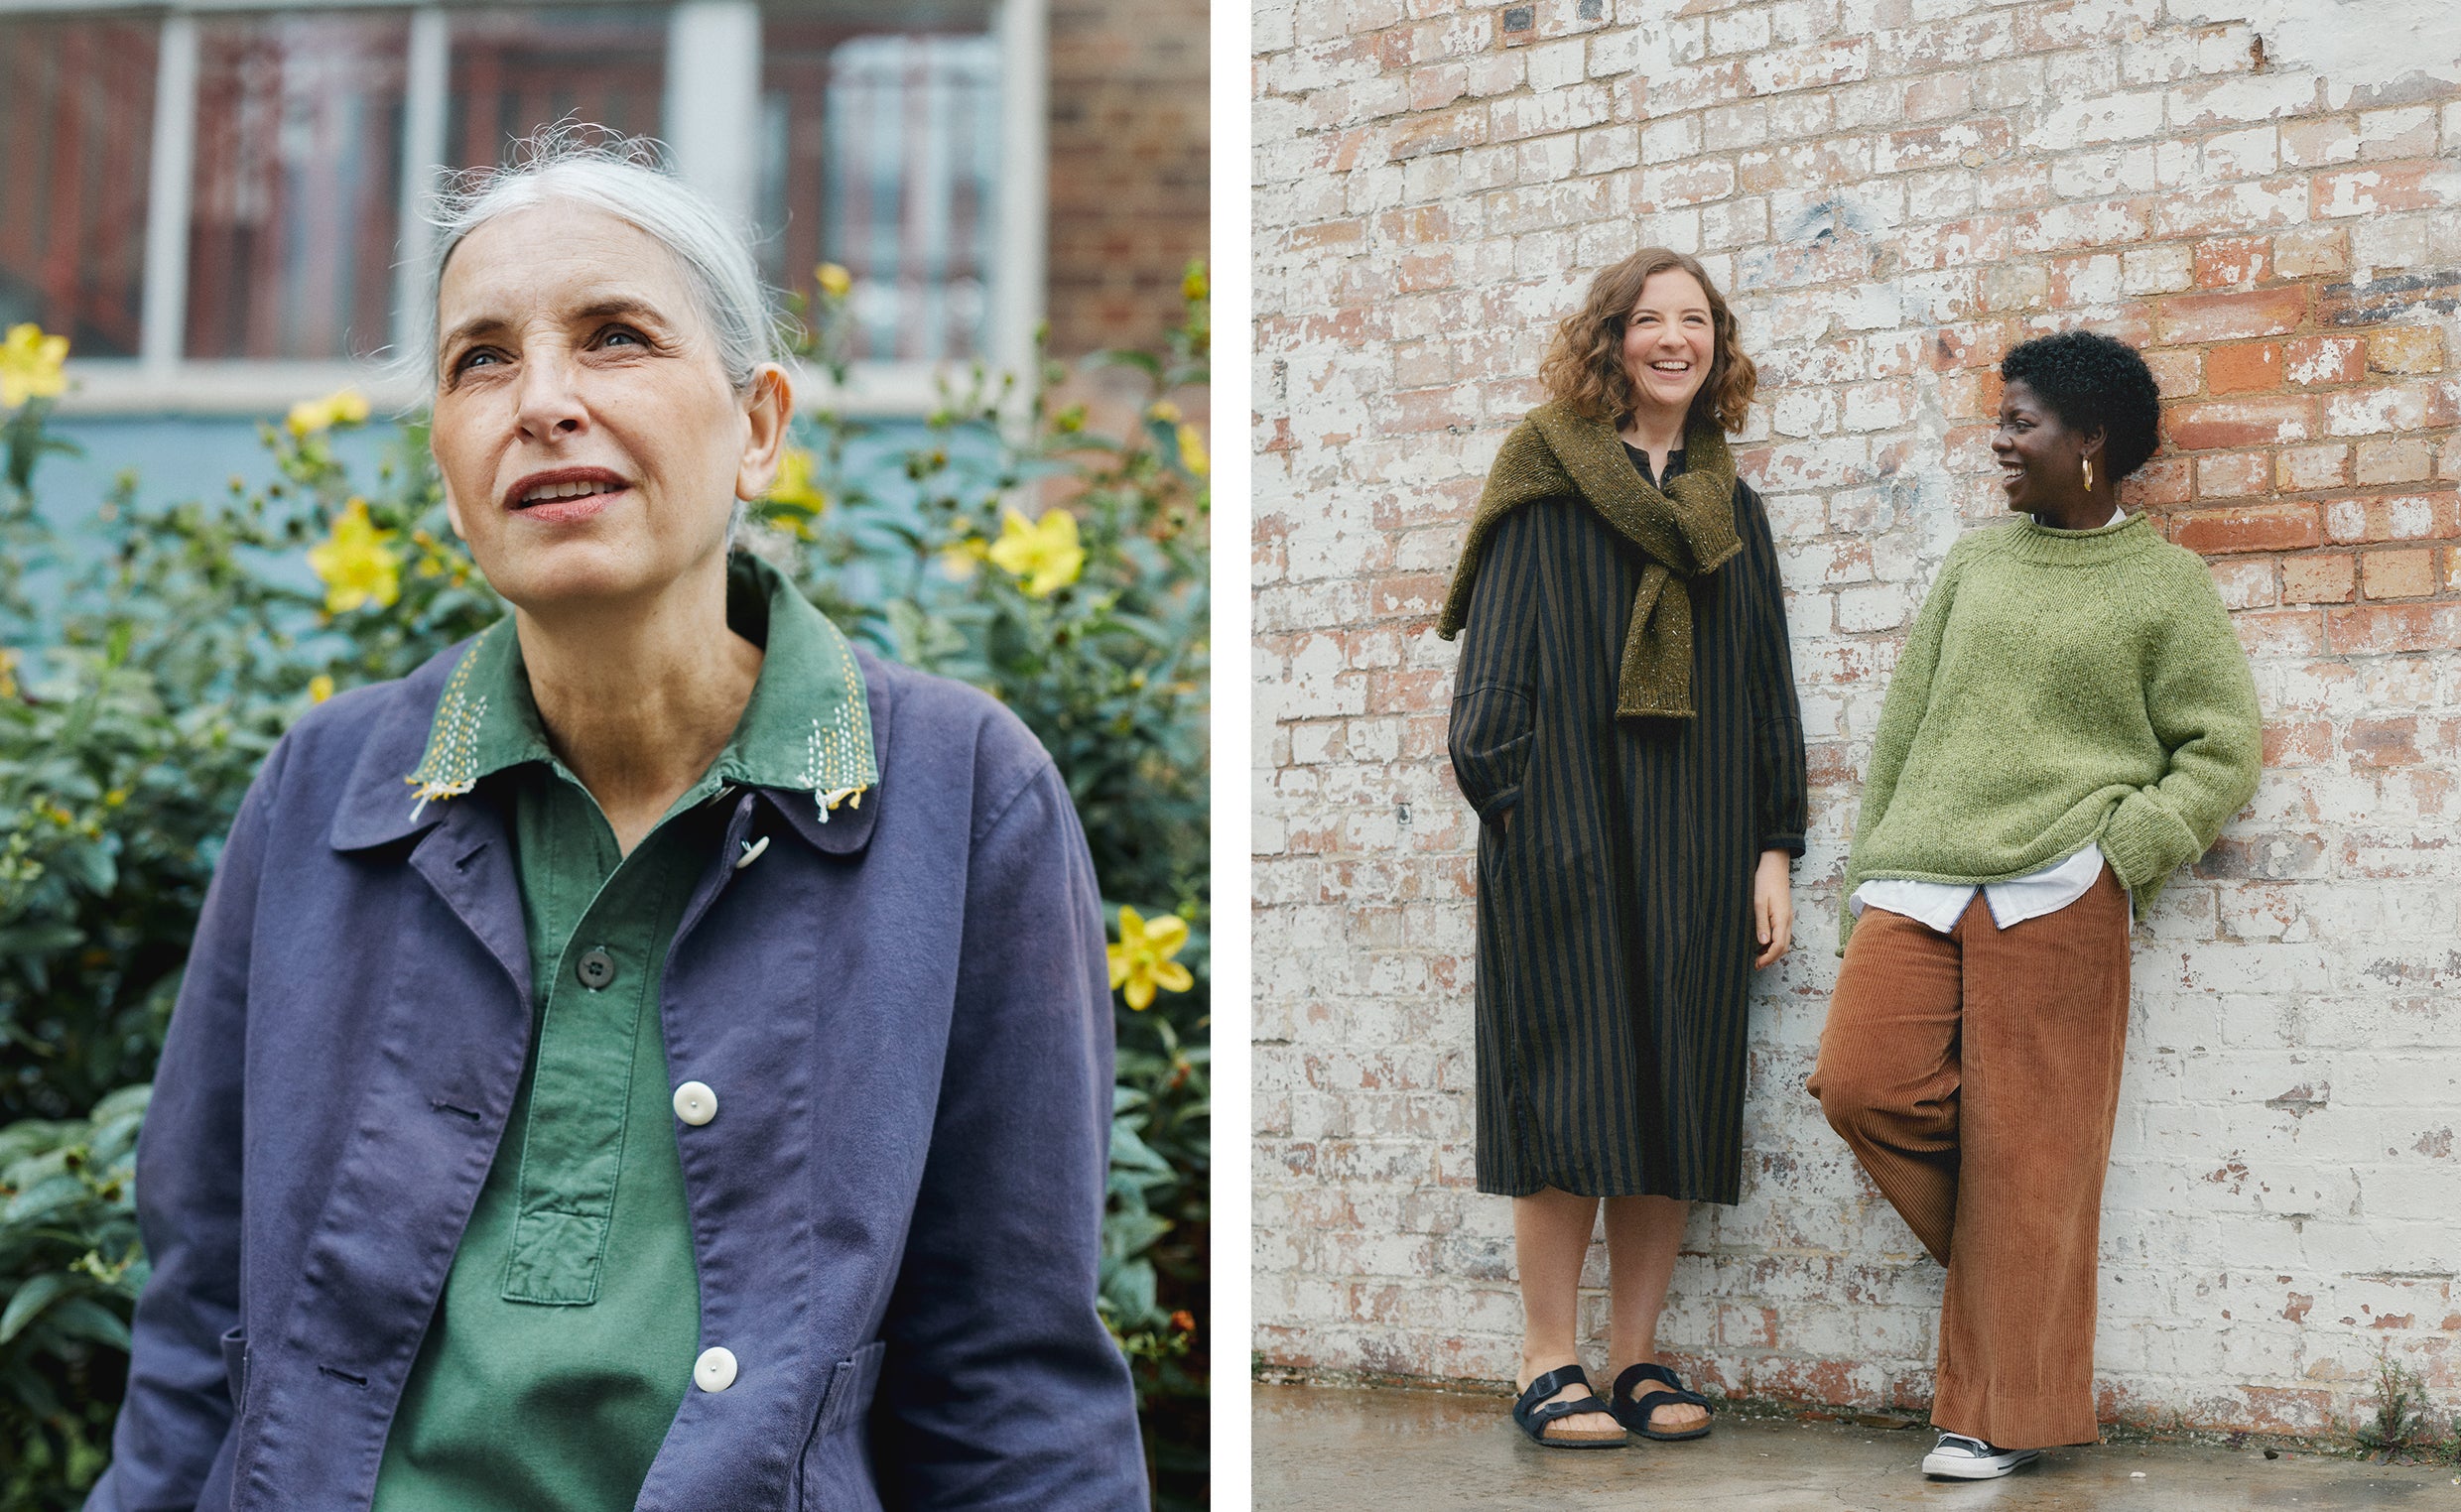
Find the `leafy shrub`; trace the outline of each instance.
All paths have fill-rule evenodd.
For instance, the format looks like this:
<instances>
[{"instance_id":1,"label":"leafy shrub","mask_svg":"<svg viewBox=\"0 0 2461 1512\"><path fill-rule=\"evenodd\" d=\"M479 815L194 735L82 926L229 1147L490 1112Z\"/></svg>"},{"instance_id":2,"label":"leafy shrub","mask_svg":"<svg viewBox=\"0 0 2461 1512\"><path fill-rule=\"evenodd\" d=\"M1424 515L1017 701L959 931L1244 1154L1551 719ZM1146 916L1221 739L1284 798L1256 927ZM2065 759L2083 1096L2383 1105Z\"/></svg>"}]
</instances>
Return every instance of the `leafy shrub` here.
<instances>
[{"instance_id":1,"label":"leafy shrub","mask_svg":"<svg viewBox=\"0 0 2461 1512\"><path fill-rule=\"evenodd\" d=\"M0 430L0 1507L69 1508L100 1470L125 1374L126 1317L145 1270L130 1212L128 1155L213 860L248 780L284 727L333 690L400 675L505 612L450 535L422 427L413 423L372 478L352 477L328 440L366 415L345 396L302 405L264 433L280 481L166 508L139 507L131 478L75 533L57 535L36 507L36 464L65 443L44 429L50 401L38 387ZM1208 1174L1206 733L1208 515L1203 447L1166 396L1208 378L1202 273L1190 271L1190 317L1162 355L1104 355L1145 377L1154 398L1126 436L1102 437L1051 396L1071 374L1045 361L1019 385L981 375L946 401L892 478L848 460L880 440L834 414L799 418L785 477L749 514L743 543L782 567L850 634L913 666L973 682L1005 700L1045 742L1069 780L1114 927L1119 1048L1101 1304L1134 1368L1160 1504L1201 1505L1206 1477L1204 1352ZM808 355L840 372L842 309L816 311Z\"/></svg>"}]
</instances>

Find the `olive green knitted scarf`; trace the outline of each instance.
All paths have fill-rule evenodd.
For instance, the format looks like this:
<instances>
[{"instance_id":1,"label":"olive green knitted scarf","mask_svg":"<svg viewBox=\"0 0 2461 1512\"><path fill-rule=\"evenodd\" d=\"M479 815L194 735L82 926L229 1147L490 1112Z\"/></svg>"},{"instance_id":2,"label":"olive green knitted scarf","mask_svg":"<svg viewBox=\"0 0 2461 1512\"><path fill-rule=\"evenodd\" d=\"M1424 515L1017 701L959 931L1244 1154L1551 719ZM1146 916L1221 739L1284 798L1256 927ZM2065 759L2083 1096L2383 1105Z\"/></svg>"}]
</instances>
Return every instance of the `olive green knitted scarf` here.
<instances>
[{"instance_id":1,"label":"olive green knitted scarf","mask_svg":"<svg viewBox=\"0 0 2461 1512\"><path fill-rule=\"evenodd\" d=\"M1438 625L1439 636L1453 640L1466 622L1472 587L1488 535L1497 521L1521 505L1543 499L1577 496L1648 557L1630 611L1619 680L1619 717L1692 717L1693 608L1686 580L1712 572L1742 549L1734 524L1735 465L1724 436L1714 425L1692 429L1686 437L1686 470L1662 491L1643 479L1624 451L1615 428L1556 402L1539 406L1505 439L1488 477Z\"/></svg>"}]
</instances>

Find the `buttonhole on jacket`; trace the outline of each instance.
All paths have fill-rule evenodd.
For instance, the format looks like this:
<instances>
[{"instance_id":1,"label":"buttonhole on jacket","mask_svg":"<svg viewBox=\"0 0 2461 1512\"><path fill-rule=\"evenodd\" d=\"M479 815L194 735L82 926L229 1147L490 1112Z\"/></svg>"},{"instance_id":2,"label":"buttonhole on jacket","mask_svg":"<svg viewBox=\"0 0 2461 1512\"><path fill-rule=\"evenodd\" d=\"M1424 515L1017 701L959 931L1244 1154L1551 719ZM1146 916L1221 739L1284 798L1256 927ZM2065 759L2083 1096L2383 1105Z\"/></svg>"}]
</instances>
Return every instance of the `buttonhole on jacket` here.
<instances>
[{"instance_id":1,"label":"buttonhole on jacket","mask_svg":"<svg viewBox=\"0 0 2461 1512\"><path fill-rule=\"evenodd\" d=\"M456 859L453 864L456 871L465 871L469 866L487 847L487 843L483 841Z\"/></svg>"},{"instance_id":2,"label":"buttonhole on jacket","mask_svg":"<svg viewBox=\"0 0 2461 1512\"><path fill-rule=\"evenodd\" d=\"M434 1110L452 1114L474 1122L478 1121L480 1116L476 1111L464 1108L440 1099L431 1099L431 1105Z\"/></svg>"},{"instance_id":3,"label":"buttonhole on jacket","mask_svg":"<svg viewBox=\"0 0 2461 1512\"><path fill-rule=\"evenodd\" d=\"M364 1388L368 1383L366 1377L339 1369L329 1365L320 1364L317 1369L323 1374L343 1381L356 1387Z\"/></svg>"}]
</instances>

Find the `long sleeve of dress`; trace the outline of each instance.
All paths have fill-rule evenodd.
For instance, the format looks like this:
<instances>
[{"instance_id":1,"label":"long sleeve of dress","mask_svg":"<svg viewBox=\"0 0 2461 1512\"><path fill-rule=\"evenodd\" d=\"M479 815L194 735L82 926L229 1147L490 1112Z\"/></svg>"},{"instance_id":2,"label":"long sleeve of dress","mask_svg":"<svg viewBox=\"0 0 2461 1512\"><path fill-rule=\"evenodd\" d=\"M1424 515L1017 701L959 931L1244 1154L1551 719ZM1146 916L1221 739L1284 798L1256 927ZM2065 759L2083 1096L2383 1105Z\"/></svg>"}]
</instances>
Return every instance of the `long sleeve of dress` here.
<instances>
[{"instance_id":1,"label":"long sleeve of dress","mask_svg":"<svg viewBox=\"0 0 2461 1512\"><path fill-rule=\"evenodd\" d=\"M1754 590L1748 608L1749 640L1747 672L1753 731L1753 794L1756 852L1780 848L1799 858L1804 852L1807 821L1807 768L1802 722L1792 670L1779 567L1765 510L1757 494L1739 484L1744 506L1744 543Z\"/></svg>"},{"instance_id":2,"label":"long sleeve of dress","mask_svg":"<svg viewBox=\"0 0 2461 1512\"><path fill-rule=\"evenodd\" d=\"M1465 624L1448 735L1449 754L1461 790L1485 822L1494 822L1517 803L1536 728L1543 561L1537 547L1534 511L1548 506L1536 503L1513 511L1495 524L1477 571Z\"/></svg>"}]
</instances>

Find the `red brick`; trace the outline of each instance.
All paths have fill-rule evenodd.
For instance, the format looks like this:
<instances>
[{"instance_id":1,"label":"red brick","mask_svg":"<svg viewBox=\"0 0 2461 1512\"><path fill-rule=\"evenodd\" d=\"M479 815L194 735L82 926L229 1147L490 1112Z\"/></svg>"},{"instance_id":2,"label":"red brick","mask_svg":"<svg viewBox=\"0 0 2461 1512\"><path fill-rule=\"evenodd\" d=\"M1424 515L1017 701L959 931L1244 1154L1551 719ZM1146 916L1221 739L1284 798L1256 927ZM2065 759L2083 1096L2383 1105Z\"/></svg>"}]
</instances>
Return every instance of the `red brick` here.
<instances>
[{"instance_id":1,"label":"red brick","mask_svg":"<svg viewBox=\"0 0 2461 1512\"><path fill-rule=\"evenodd\" d=\"M2311 658L2323 654L2328 643L2323 612L2313 608L2244 611L2231 616L2233 627L2246 651L2253 657L2273 657Z\"/></svg>"},{"instance_id":2,"label":"red brick","mask_svg":"<svg viewBox=\"0 0 2461 1512\"><path fill-rule=\"evenodd\" d=\"M2311 210L2319 218L2437 208L2443 199L2432 180L2437 168L2424 164L2412 166L2384 166L2316 176L2310 181Z\"/></svg>"},{"instance_id":3,"label":"red brick","mask_svg":"<svg viewBox=\"0 0 2461 1512\"><path fill-rule=\"evenodd\" d=\"M2270 399L2220 401L2177 407L2166 420L2165 432L2172 445L2185 450L2256 446L2306 441L2318 430L2316 402L2302 398Z\"/></svg>"},{"instance_id":4,"label":"red brick","mask_svg":"<svg viewBox=\"0 0 2461 1512\"><path fill-rule=\"evenodd\" d=\"M2194 461L2195 494L2201 500L2246 498L2267 492L2271 471L2270 456L2260 451L2200 455Z\"/></svg>"},{"instance_id":5,"label":"red brick","mask_svg":"<svg viewBox=\"0 0 2461 1512\"><path fill-rule=\"evenodd\" d=\"M2337 543L2412 542L2449 538L2461 533L2456 527L2457 495L2447 492L2333 500L2321 508L2327 538Z\"/></svg>"},{"instance_id":6,"label":"red brick","mask_svg":"<svg viewBox=\"0 0 2461 1512\"><path fill-rule=\"evenodd\" d=\"M2361 606L2327 611L2327 635L2332 651L2340 656L2461 649L2461 602L2423 605Z\"/></svg>"},{"instance_id":7,"label":"red brick","mask_svg":"<svg viewBox=\"0 0 2461 1512\"><path fill-rule=\"evenodd\" d=\"M2264 281L2270 273L2270 240L2264 237L2208 237L2199 240L2194 247L2194 282L2198 288L2210 289Z\"/></svg>"},{"instance_id":8,"label":"red brick","mask_svg":"<svg viewBox=\"0 0 2461 1512\"><path fill-rule=\"evenodd\" d=\"M2365 365L2360 355L2360 340L2353 336L2313 336L2292 339L2282 344L2284 377L2292 385L2306 387L2356 382L2365 376Z\"/></svg>"},{"instance_id":9,"label":"red brick","mask_svg":"<svg viewBox=\"0 0 2461 1512\"><path fill-rule=\"evenodd\" d=\"M2236 507L2193 512L2178 518L2174 540L2188 549L2207 555L2260 551L2295 550L2320 545L2323 539L2314 504L2290 503Z\"/></svg>"},{"instance_id":10,"label":"red brick","mask_svg":"<svg viewBox=\"0 0 2461 1512\"><path fill-rule=\"evenodd\" d=\"M2431 549L2379 550L2366 554L2362 560L2362 580L2367 597L2372 600L2428 597L2435 593L2437 584Z\"/></svg>"},{"instance_id":11,"label":"red brick","mask_svg":"<svg viewBox=\"0 0 2461 1512\"><path fill-rule=\"evenodd\" d=\"M2207 389L2215 395L2267 391L2280 388L2283 370L2281 344L2277 340L2213 347L2205 354L2204 367Z\"/></svg>"},{"instance_id":12,"label":"red brick","mask_svg":"<svg viewBox=\"0 0 2461 1512\"><path fill-rule=\"evenodd\" d=\"M2182 344L2280 334L2295 330L2307 316L2308 297L2305 287L2295 286L2263 290L2168 297L2157 302L2156 328L2164 344Z\"/></svg>"},{"instance_id":13,"label":"red brick","mask_svg":"<svg viewBox=\"0 0 2461 1512\"><path fill-rule=\"evenodd\" d=\"M2280 563L2283 602L2300 603L2348 603L2355 597L2355 559L2349 554L2336 553L2287 558Z\"/></svg>"},{"instance_id":14,"label":"red brick","mask_svg":"<svg viewBox=\"0 0 2461 1512\"><path fill-rule=\"evenodd\" d=\"M2378 767L2415 764L2421 759L2416 745L2417 721L2414 717L2354 720L2344 735L2342 744L2352 765L2356 767Z\"/></svg>"},{"instance_id":15,"label":"red brick","mask_svg":"<svg viewBox=\"0 0 2461 1512\"><path fill-rule=\"evenodd\" d=\"M2156 382L2157 391L2164 400L2196 396L2202 383L2202 357L2194 350L2171 351L2153 350L2142 354Z\"/></svg>"},{"instance_id":16,"label":"red brick","mask_svg":"<svg viewBox=\"0 0 2461 1512\"><path fill-rule=\"evenodd\" d=\"M1382 429L1390 434L1441 431L1457 427L1466 428L1476 423L1476 407L1471 391L1466 386L1401 392L1388 396L1386 416Z\"/></svg>"},{"instance_id":17,"label":"red brick","mask_svg":"<svg viewBox=\"0 0 2461 1512\"><path fill-rule=\"evenodd\" d=\"M2291 723L2268 719L2262 729L2262 764L2267 769L2319 765L2332 759L2334 726L2328 721L2316 720Z\"/></svg>"},{"instance_id":18,"label":"red brick","mask_svg":"<svg viewBox=\"0 0 2461 1512\"><path fill-rule=\"evenodd\" d=\"M2409 375L2428 374L2442 371L2444 363L2443 331L2432 325L2395 327L2371 333L2368 338L2367 370L2380 373Z\"/></svg>"}]
</instances>

